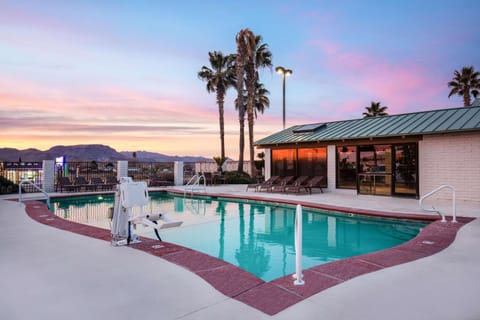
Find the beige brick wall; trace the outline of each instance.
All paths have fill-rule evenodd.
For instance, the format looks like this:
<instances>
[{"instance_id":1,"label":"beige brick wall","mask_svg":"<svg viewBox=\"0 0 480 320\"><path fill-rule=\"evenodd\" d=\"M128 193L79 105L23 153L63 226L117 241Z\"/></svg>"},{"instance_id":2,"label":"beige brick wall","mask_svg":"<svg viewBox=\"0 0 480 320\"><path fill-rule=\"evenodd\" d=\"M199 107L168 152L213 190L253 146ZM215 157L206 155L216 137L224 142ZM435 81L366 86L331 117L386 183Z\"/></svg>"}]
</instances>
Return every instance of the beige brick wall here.
<instances>
[{"instance_id":1,"label":"beige brick wall","mask_svg":"<svg viewBox=\"0 0 480 320\"><path fill-rule=\"evenodd\" d=\"M420 197L441 185L446 184L452 185L456 190L458 200L469 200L480 201L480 132L468 133L428 136L424 136L423 141L419 141L419 175ZM438 193L438 198L451 199L451 191L444 190Z\"/></svg>"}]
</instances>

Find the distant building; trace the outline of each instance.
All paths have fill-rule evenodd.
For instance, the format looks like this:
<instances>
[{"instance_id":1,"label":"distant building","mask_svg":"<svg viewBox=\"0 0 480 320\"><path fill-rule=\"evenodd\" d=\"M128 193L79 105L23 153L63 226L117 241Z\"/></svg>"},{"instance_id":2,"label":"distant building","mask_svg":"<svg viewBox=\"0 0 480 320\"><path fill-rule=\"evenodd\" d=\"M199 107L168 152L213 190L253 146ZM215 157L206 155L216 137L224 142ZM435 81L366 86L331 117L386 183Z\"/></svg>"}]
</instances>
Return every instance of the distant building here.
<instances>
[{"instance_id":1,"label":"distant building","mask_svg":"<svg viewBox=\"0 0 480 320\"><path fill-rule=\"evenodd\" d=\"M444 184L452 185L457 190L457 199L478 201L480 193L480 106L465 107L359 119L302 125L297 125L256 141L255 146L265 149L265 174L267 179L271 176L324 176L326 189L333 192L347 192L377 195L419 197ZM450 198L452 194L445 191L438 195L442 198Z\"/></svg>"}]
</instances>

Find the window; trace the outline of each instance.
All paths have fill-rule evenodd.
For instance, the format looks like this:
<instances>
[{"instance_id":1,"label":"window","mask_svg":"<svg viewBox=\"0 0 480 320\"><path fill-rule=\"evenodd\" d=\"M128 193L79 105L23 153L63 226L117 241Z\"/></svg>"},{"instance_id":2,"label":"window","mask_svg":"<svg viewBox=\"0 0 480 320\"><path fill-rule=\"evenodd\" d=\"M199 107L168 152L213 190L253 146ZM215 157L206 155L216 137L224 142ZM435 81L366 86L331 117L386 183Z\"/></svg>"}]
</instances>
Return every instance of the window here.
<instances>
[{"instance_id":1,"label":"window","mask_svg":"<svg viewBox=\"0 0 480 320\"><path fill-rule=\"evenodd\" d=\"M324 176L326 182L327 176L327 147L319 147L317 148L299 148L297 153L297 149L272 149L272 176L296 176L294 177L303 176Z\"/></svg>"},{"instance_id":2,"label":"window","mask_svg":"<svg viewBox=\"0 0 480 320\"><path fill-rule=\"evenodd\" d=\"M338 146L337 149L337 188L356 189L357 169L357 150L356 146Z\"/></svg>"},{"instance_id":3,"label":"window","mask_svg":"<svg viewBox=\"0 0 480 320\"><path fill-rule=\"evenodd\" d=\"M316 148L298 148L298 176L323 176L326 182L327 176L327 151L326 147L320 147Z\"/></svg>"},{"instance_id":4,"label":"window","mask_svg":"<svg viewBox=\"0 0 480 320\"><path fill-rule=\"evenodd\" d=\"M296 176L296 149L272 149L272 176Z\"/></svg>"}]
</instances>

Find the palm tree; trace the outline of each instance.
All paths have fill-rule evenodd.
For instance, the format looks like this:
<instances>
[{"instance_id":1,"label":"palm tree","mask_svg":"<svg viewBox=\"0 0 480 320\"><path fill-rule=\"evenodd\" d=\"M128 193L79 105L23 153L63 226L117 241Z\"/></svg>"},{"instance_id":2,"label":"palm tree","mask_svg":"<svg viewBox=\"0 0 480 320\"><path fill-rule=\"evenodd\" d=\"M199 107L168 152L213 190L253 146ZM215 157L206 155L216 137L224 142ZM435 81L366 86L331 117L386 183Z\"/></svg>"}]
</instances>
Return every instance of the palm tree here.
<instances>
[{"instance_id":1,"label":"palm tree","mask_svg":"<svg viewBox=\"0 0 480 320\"><path fill-rule=\"evenodd\" d=\"M379 102L374 102L372 101L370 106L369 107L365 107L367 111L363 113L364 117L365 118L370 117L385 116L389 114L386 111L388 107L386 106L381 106L381 103Z\"/></svg>"},{"instance_id":2,"label":"palm tree","mask_svg":"<svg viewBox=\"0 0 480 320\"><path fill-rule=\"evenodd\" d=\"M268 44L264 43L262 37L259 35L255 37L255 46L252 51L253 59L249 62L246 76L247 98L247 114L249 138L249 149L251 174L253 174L255 169L254 160L254 148L253 144L254 140L254 115L256 119L257 104L258 100L259 80L258 72L259 68L263 68L267 67L271 69L273 65L272 62L272 53L269 51ZM264 89L262 84L262 90L265 90L268 94L268 90Z\"/></svg>"},{"instance_id":3,"label":"palm tree","mask_svg":"<svg viewBox=\"0 0 480 320\"><path fill-rule=\"evenodd\" d=\"M254 112L255 120L258 116L258 111L262 114L264 113L265 109L269 107L270 105L270 101L267 95L271 93L266 89L262 83L258 82L256 83L255 102Z\"/></svg>"},{"instance_id":4,"label":"palm tree","mask_svg":"<svg viewBox=\"0 0 480 320\"><path fill-rule=\"evenodd\" d=\"M235 85L235 80L234 63L235 57L232 55L225 55L220 51L209 52L209 59L211 68L203 65L197 76L202 80L207 82L206 88L209 93L216 92L216 96L219 112L220 135L221 145L221 158L222 160L226 159L225 153L224 124L224 99L227 89Z\"/></svg>"},{"instance_id":5,"label":"palm tree","mask_svg":"<svg viewBox=\"0 0 480 320\"><path fill-rule=\"evenodd\" d=\"M263 84L257 81L255 85L254 108L254 118L257 119L259 111L262 115L264 113L265 109L269 107L270 103L268 96L270 93L264 86ZM244 110L248 109L247 108L247 96L248 98L247 92L243 89L243 96ZM237 111L239 110L238 97L235 101L235 107ZM257 170L254 159L252 162ZM253 168L251 168L252 175L254 173ZM253 146L253 141L251 141L251 145ZM245 117L245 111L244 114ZM253 130L253 125L252 128Z\"/></svg>"},{"instance_id":6,"label":"palm tree","mask_svg":"<svg viewBox=\"0 0 480 320\"><path fill-rule=\"evenodd\" d=\"M243 173L244 151L244 134L245 110L243 93L245 82L245 77L247 73L251 73L252 67L253 50L255 47L255 37L252 31L248 29L241 29L236 37L237 49L237 53L235 57L236 82L237 96L236 104L239 114L240 131L239 144L239 154L238 171Z\"/></svg>"},{"instance_id":7,"label":"palm tree","mask_svg":"<svg viewBox=\"0 0 480 320\"><path fill-rule=\"evenodd\" d=\"M452 81L448 82L448 87L452 88L448 96L449 98L455 94L462 96L464 101L464 106L466 107L471 105L471 95L475 98L479 95L480 83L480 72L474 70L473 66L468 67L463 67L461 71L455 70L454 75Z\"/></svg>"},{"instance_id":8,"label":"palm tree","mask_svg":"<svg viewBox=\"0 0 480 320\"><path fill-rule=\"evenodd\" d=\"M270 101L268 95L271 93L266 89L263 84L257 81L255 85L256 90L254 99L254 118L257 120L259 111L262 115L266 108L270 107ZM247 110L247 103L248 93L243 89L243 97L244 109ZM238 112L238 97L235 101L235 108Z\"/></svg>"}]
</instances>

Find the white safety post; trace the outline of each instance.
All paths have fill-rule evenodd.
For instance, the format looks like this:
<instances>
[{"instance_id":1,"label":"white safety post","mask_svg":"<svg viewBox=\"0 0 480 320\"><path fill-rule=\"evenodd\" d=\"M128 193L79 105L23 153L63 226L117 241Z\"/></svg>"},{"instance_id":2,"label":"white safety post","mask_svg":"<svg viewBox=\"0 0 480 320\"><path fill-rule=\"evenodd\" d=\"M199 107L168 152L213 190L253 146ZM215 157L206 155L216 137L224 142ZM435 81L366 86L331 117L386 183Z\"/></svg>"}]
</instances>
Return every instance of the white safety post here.
<instances>
[{"instance_id":1,"label":"white safety post","mask_svg":"<svg viewBox=\"0 0 480 320\"><path fill-rule=\"evenodd\" d=\"M302 207L299 203L296 208L295 229L295 242L296 264L296 272L293 276L295 280L294 281L294 285L304 285L302 270Z\"/></svg>"}]
</instances>

